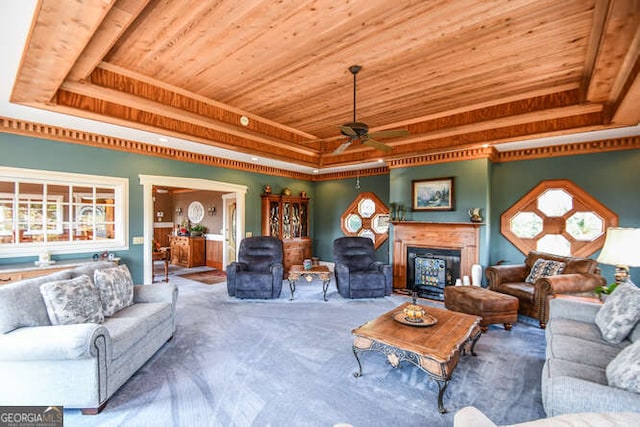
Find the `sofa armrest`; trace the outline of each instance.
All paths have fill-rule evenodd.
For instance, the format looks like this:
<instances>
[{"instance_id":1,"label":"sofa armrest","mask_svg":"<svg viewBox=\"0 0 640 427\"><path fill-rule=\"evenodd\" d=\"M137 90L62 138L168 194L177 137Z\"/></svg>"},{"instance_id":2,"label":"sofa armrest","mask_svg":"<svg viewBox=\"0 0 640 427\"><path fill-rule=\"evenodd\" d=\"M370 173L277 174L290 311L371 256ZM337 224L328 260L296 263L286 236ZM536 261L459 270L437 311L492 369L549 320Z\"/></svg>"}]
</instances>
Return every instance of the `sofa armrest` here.
<instances>
[{"instance_id":1,"label":"sofa armrest","mask_svg":"<svg viewBox=\"0 0 640 427\"><path fill-rule=\"evenodd\" d=\"M284 267L282 263L274 263L270 265L270 271L272 275L275 284L279 282L281 283L284 277Z\"/></svg>"},{"instance_id":2,"label":"sofa armrest","mask_svg":"<svg viewBox=\"0 0 640 427\"><path fill-rule=\"evenodd\" d=\"M393 278L392 267L390 264L386 264L380 261L376 261L371 264L371 268L382 273L385 278L385 295L391 295L393 288Z\"/></svg>"},{"instance_id":3,"label":"sofa armrest","mask_svg":"<svg viewBox=\"0 0 640 427\"><path fill-rule=\"evenodd\" d=\"M591 412L596 413L623 412L640 407L640 394L625 390L568 376L562 376L551 379L547 391L547 396L543 396L547 403L545 409L548 416L555 416L565 414Z\"/></svg>"},{"instance_id":4,"label":"sofa armrest","mask_svg":"<svg viewBox=\"0 0 640 427\"><path fill-rule=\"evenodd\" d=\"M596 287L606 284L604 277L594 274L583 274L575 273L573 274L562 274L544 277L537 280L534 285L536 294L572 294L593 292Z\"/></svg>"},{"instance_id":5,"label":"sofa armrest","mask_svg":"<svg viewBox=\"0 0 640 427\"><path fill-rule=\"evenodd\" d=\"M0 360L11 361L22 360L56 360L85 359L105 355L109 361L112 353L111 338L106 328L99 324L93 323L30 327L20 328L6 334L0 335Z\"/></svg>"},{"instance_id":6,"label":"sofa armrest","mask_svg":"<svg viewBox=\"0 0 640 427\"><path fill-rule=\"evenodd\" d=\"M177 286L175 284L167 283L155 283L157 284L137 285L134 286L134 303L143 303L166 302L170 303L175 306L177 300L178 290Z\"/></svg>"},{"instance_id":7,"label":"sofa armrest","mask_svg":"<svg viewBox=\"0 0 640 427\"><path fill-rule=\"evenodd\" d=\"M503 283L523 282L526 277L527 268L526 264L515 264L513 265L504 265L490 266L486 268L485 273L488 283L489 289L498 291Z\"/></svg>"},{"instance_id":8,"label":"sofa armrest","mask_svg":"<svg viewBox=\"0 0 640 427\"><path fill-rule=\"evenodd\" d=\"M596 287L604 284L605 280L602 276L594 274L581 274L576 273L572 274L563 274L545 277L538 279L534 285L534 299L537 309L538 319L545 324L549 316L549 300L556 295L563 294L574 294L589 293L593 292Z\"/></svg>"},{"instance_id":9,"label":"sofa armrest","mask_svg":"<svg viewBox=\"0 0 640 427\"><path fill-rule=\"evenodd\" d=\"M595 302L579 301L561 298L551 299L549 303L549 320L558 319L566 319L586 323L595 323L595 318L602 305Z\"/></svg>"}]
</instances>

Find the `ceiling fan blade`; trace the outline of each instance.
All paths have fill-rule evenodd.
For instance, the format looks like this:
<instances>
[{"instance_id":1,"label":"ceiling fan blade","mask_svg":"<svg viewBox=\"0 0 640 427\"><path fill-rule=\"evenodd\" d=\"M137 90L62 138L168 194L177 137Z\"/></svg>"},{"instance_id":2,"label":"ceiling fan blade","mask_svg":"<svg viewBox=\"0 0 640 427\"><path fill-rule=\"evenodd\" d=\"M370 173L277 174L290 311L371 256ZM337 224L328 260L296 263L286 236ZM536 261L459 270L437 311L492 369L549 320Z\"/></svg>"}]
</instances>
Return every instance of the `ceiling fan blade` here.
<instances>
[{"instance_id":1,"label":"ceiling fan blade","mask_svg":"<svg viewBox=\"0 0 640 427\"><path fill-rule=\"evenodd\" d=\"M378 150L385 152L390 152L392 149L392 147L370 138L368 138L361 140L361 142L366 145L370 146Z\"/></svg>"},{"instance_id":2,"label":"ceiling fan blade","mask_svg":"<svg viewBox=\"0 0 640 427\"><path fill-rule=\"evenodd\" d=\"M340 125L340 129L343 134L350 137L357 138L358 136L357 132L355 130L348 126L343 126L345 125L341 126Z\"/></svg>"},{"instance_id":3,"label":"ceiling fan blade","mask_svg":"<svg viewBox=\"0 0 640 427\"><path fill-rule=\"evenodd\" d=\"M385 130L376 132L372 132L368 135L371 137L378 138L390 138L397 137L406 136L410 134L408 130L402 129L395 129L393 130Z\"/></svg>"},{"instance_id":4,"label":"ceiling fan blade","mask_svg":"<svg viewBox=\"0 0 640 427\"><path fill-rule=\"evenodd\" d=\"M351 144L353 142L350 140L348 141L343 143L335 150L334 150L333 154L339 154L346 150Z\"/></svg>"}]
</instances>

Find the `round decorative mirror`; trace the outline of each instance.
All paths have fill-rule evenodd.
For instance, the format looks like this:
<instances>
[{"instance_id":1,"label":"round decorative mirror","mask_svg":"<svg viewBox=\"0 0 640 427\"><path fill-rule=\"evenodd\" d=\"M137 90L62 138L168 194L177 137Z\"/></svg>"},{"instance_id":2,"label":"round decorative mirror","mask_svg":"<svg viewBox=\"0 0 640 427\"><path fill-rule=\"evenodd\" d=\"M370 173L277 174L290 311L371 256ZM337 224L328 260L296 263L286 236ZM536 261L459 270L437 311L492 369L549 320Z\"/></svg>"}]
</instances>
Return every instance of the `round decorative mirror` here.
<instances>
[{"instance_id":1,"label":"round decorative mirror","mask_svg":"<svg viewBox=\"0 0 640 427\"><path fill-rule=\"evenodd\" d=\"M201 222L204 217L204 207L199 201L194 201L189 204L188 210L188 218L192 223L197 224Z\"/></svg>"}]
</instances>

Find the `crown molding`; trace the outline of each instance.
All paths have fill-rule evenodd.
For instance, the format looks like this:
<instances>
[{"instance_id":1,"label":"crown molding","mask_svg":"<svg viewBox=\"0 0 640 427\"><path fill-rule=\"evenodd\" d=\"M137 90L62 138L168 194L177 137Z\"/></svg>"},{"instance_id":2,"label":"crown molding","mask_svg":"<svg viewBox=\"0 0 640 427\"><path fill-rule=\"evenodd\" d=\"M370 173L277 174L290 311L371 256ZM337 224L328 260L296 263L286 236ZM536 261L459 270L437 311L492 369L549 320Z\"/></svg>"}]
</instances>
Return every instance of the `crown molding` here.
<instances>
[{"instance_id":1,"label":"crown molding","mask_svg":"<svg viewBox=\"0 0 640 427\"><path fill-rule=\"evenodd\" d=\"M323 174L310 174L250 163L182 150L88 132L0 116L0 131L7 133L46 139L169 159L201 164L210 166L316 182L388 174L391 169L479 159L488 159L494 163L536 159L636 149L640 148L640 136L635 136L565 144L505 151L499 151L494 147L474 147L446 152L430 153L417 156L386 160L388 166Z\"/></svg>"}]
</instances>

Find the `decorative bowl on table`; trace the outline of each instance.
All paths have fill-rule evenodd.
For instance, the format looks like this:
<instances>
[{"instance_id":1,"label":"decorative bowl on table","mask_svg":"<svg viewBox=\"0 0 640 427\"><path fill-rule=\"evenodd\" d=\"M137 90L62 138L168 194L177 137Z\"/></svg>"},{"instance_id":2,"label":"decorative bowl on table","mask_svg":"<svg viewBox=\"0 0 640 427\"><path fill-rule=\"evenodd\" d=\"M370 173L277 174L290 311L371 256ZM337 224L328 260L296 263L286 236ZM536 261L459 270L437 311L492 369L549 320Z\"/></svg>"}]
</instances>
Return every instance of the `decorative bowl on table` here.
<instances>
[{"instance_id":1,"label":"decorative bowl on table","mask_svg":"<svg viewBox=\"0 0 640 427\"><path fill-rule=\"evenodd\" d=\"M405 320L411 322L418 323L422 322L423 318L426 314L426 310L422 306L415 304L411 304L402 309L405 316Z\"/></svg>"}]
</instances>

